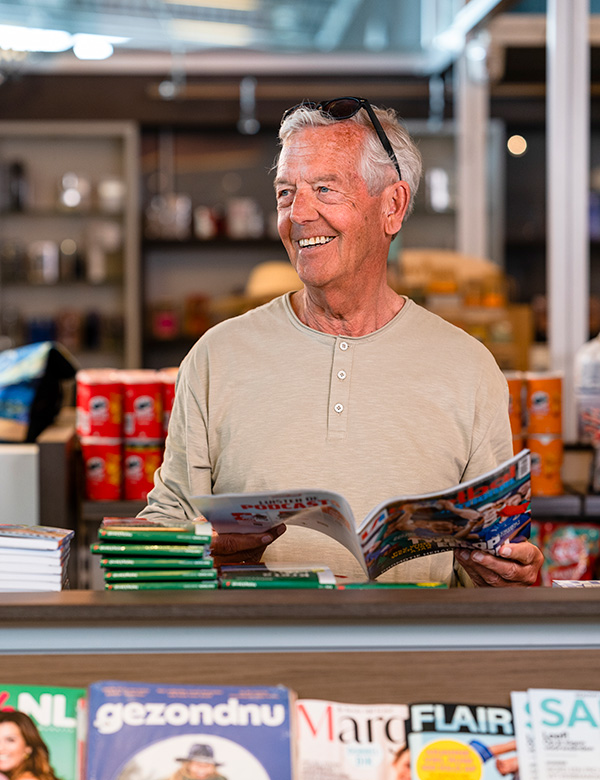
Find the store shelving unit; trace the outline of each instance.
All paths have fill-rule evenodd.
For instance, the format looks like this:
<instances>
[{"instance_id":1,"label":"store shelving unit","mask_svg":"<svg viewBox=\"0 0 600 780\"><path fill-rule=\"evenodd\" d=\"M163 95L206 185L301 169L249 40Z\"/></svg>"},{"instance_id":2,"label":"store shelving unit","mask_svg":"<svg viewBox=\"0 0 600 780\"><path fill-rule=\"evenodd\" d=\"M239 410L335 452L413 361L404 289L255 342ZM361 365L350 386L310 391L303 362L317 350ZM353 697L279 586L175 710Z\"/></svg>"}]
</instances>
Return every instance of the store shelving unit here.
<instances>
[{"instance_id":1,"label":"store shelving unit","mask_svg":"<svg viewBox=\"0 0 600 780\"><path fill-rule=\"evenodd\" d=\"M0 224L0 314L4 332L14 347L27 340L40 340L53 335L72 351L80 364L86 366L138 367L141 360L139 257L139 143L137 125L132 122L24 122L2 121L0 125L0 162L5 167L15 162L22 163L24 174L23 198L17 204L5 199ZM32 257L32 245L39 240L59 247L66 238L78 249L67 273L64 264L45 278ZM81 202L70 206L59 201L60 183L64 174L72 171L89 186L89 196L84 192ZM109 177L124 185L123 201L112 207L98 196L98 183ZM53 330L57 319L64 321L71 318L63 333ZM41 317L44 326L38 331L35 325ZM10 269L9 254L13 252L13 263Z\"/></svg>"}]
</instances>

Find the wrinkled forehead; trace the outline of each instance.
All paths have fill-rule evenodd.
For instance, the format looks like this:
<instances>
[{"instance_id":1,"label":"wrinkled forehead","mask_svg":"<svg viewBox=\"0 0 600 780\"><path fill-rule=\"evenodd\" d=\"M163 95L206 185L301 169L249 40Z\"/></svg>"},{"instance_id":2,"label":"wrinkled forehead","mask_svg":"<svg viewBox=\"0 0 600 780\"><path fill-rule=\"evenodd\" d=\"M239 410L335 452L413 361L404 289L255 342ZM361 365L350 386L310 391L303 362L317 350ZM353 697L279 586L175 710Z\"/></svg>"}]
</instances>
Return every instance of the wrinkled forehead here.
<instances>
[{"instance_id":1,"label":"wrinkled forehead","mask_svg":"<svg viewBox=\"0 0 600 780\"><path fill-rule=\"evenodd\" d=\"M284 175L288 169L308 166L336 171L356 170L362 153L365 131L361 126L354 123L341 121L333 125L301 128L293 133L283 142L277 163L276 176Z\"/></svg>"}]
</instances>

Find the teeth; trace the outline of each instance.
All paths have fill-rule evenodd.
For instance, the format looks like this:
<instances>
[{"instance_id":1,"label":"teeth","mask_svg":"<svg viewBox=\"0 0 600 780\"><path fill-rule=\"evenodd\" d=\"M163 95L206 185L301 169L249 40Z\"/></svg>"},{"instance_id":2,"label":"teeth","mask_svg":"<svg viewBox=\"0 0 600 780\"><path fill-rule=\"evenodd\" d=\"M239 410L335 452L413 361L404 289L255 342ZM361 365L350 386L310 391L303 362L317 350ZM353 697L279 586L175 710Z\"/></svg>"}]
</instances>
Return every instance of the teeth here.
<instances>
[{"instance_id":1,"label":"teeth","mask_svg":"<svg viewBox=\"0 0 600 780\"><path fill-rule=\"evenodd\" d=\"M317 236L308 238L300 239L298 243L301 248L329 243L334 238L331 236Z\"/></svg>"}]
</instances>

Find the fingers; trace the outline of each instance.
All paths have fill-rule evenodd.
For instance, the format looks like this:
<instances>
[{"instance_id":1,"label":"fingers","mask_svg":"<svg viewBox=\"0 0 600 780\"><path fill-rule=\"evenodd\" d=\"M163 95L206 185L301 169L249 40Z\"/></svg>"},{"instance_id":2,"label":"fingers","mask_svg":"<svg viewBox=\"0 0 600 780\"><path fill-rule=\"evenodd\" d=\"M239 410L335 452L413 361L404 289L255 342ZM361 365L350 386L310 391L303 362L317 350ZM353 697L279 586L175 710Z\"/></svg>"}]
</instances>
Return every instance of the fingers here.
<instances>
[{"instance_id":1,"label":"fingers","mask_svg":"<svg viewBox=\"0 0 600 780\"><path fill-rule=\"evenodd\" d=\"M483 587L520 587L533 585L537 581L537 576L543 560L543 556L539 549L529 542L521 542L517 544L505 544L500 548L498 557L481 551L458 550L455 554L457 559L469 575L476 586Z\"/></svg>"},{"instance_id":2,"label":"fingers","mask_svg":"<svg viewBox=\"0 0 600 780\"><path fill-rule=\"evenodd\" d=\"M216 567L229 563L248 562L259 562L266 547L282 534L287 529L283 523L268 531L257 534L246 534L242 533L220 534L214 533L211 544L211 553Z\"/></svg>"}]
</instances>

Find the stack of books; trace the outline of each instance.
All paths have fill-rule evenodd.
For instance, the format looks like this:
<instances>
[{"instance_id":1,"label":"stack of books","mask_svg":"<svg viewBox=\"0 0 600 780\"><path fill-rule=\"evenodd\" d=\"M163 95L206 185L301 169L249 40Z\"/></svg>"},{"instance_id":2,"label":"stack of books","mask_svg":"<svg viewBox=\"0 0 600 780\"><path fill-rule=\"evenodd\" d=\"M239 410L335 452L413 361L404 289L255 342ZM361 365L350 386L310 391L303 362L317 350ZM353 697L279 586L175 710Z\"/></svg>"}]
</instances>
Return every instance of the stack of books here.
<instances>
[{"instance_id":1,"label":"stack of books","mask_svg":"<svg viewBox=\"0 0 600 780\"><path fill-rule=\"evenodd\" d=\"M0 525L0 592L35 591L60 591L69 587L67 568L71 540L74 535L73 530L36 525L6 525Z\"/></svg>"},{"instance_id":2,"label":"stack of books","mask_svg":"<svg viewBox=\"0 0 600 780\"><path fill-rule=\"evenodd\" d=\"M98 533L98 541L90 545L92 554L99 555L106 590L200 590L218 588L217 573L210 551L212 528L209 523L185 523L174 525L162 525L143 518L122 518L106 517L101 523Z\"/></svg>"}]
</instances>

